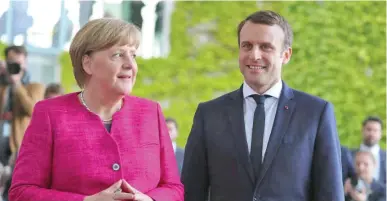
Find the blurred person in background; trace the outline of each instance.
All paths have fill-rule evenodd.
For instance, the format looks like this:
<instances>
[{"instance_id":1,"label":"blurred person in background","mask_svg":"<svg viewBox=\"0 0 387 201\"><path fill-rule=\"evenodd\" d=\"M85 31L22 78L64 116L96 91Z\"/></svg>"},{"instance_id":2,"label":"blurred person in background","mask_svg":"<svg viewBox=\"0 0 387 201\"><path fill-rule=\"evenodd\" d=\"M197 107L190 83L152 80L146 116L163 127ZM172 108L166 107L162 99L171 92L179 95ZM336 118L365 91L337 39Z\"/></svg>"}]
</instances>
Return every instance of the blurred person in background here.
<instances>
[{"instance_id":1,"label":"blurred person in background","mask_svg":"<svg viewBox=\"0 0 387 201\"><path fill-rule=\"evenodd\" d=\"M352 176L353 177L347 179L345 183L344 190L346 197L346 201L386 201L386 185L379 181L374 178L374 172L376 169L376 161L372 153L368 151L361 150L356 153L355 158L355 167L356 175Z\"/></svg>"},{"instance_id":2,"label":"blurred person in background","mask_svg":"<svg viewBox=\"0 0 387 201\"><path fill-rule=\"evenodd\" d=\"M33 108L36 102L43 99L44 91L45 87L41 84L37 83L30 83L30 76L27 70L27 50L22 46L10 46L5 49L4 53L6 60L2 63L0 79L0 130L2 135L1 139L0 154L0 160L5 166L8 162L9 158L11 154L16 152L20 146L25 130L29 123Z\"/></svg>"},{"instance_id":3,"label":"blurred person in background","mask_svg":"<svg viewBox=\"0 0 387 201\"><path fill-rule=\"evenodd\" d=\"M2 195L2 197L4 201L8 201L8 192L10 188L12 180L12 175L14 168L14 167L18 152L14 152L9 159L8 166L7 164L4 168L4 170L1 174L0 178L0 184L3 188Z\"/></svg>"},{"instance_id":4,"label":"blurred person in background","mask_svg":"<svg viewBox=\"0 0 387 201\"><path fill-rule=\"evenodd\" d=\"M11 80L10 80L8 74L9 76L10 71L13 71L10 73L16 72L14 73L19 72L21 76L21 83L26 84L30 83L30 74L28 70L27 61L28 57L28 53L25 47L24 46L20 46L12 45L13 46L8 46L4 51L5 61L1 61L0 64L0 84L3 85L9 85Z\"/></svg>"},{"instance_id":5,"label":"blurred person in background","mask_svg":"<svg viewBox=\"0 0 387 201\"><path fill-rule=\"evenodd\" d=\"M57 83L52 83L48 85L47 85L44 96L45 99L52 98L54 98L60 96L64 94L64 90L61 84Z\"/></svg>"},{"instance_id":6,"label":"blurred person in background","mask_svg":"<svg viewBox=\"0 0 387 201\"><path fill-rule=\"evenodd\" d=\"M64 45L71 40L72 35L73 33L74 25L72 21L70 20L69 16L68 9L65 9L64 14L64 16L63 21L60 17L54 26L53 31L52 43L52 47L59 48L64 48L61 46L58 45ZM62 34L64 35L63 38L64 39L62 44L60 44L60 35ZM62 25L61 23L64 23L63 28L64 26L63 30L61 29Z\"/></svg>"},{"instance_id":7,"label":"blurred person in background","mask_svg":"<svg viewBox=\"0 0 387 201\"><path fill-rule=\"evenodd\" d=\"M122 20L109 18L103 18L88 22L75 36L70 47L70 55L74 71L75 78L82 91L44 100L36 105L30 125L27 130L17 160L13 175L9 196L11 201L104 201L123 200L146 201L183 201L183 186L180 181L176 161L164 117L160 105L153 101L128 95L134 86L138 69L136 61L136 52L140 44L140 38L141 34L137 27Z\"/></svg>"},{"instance_id":8,"label":"blurred person in background","mask_svg":"<svg viewBox=\"0 0 387 201\"><path fill-rule=\"evenodd\" d=\"M343 186L347 179L353 176L355 176L355 172L353 156L350 150L346 147L342 145L341 148L341 158L342 168Z\"/></svg>"},{"instance_id":9,"label":"blurred person in background","mask_svg":"<svg viewBox=\"0 0 387 201\"><path fill-rule=\"evenodd\" d=\"M381 148L379 144L383 134L382 129L383 131L383 124L382 120L378 117L374 116L369 116L363 121L362 126L362 135L363 139L362 143L359 148L354 150L353 154L360 150L363 151L370 151L375 159L376 163L375 166L375 170L373 171L373 175L375 179L385 184L386 184L386 151Z\"/></svg>"},{"instance_id":10,"label":"blurred person in background","mask_svg":"<svg viewBox=\"0 0 387 201\"><path fill-rule=\"evenodd\" d=\"M93 6L95 5L96 1L94 0L89 0L85 1L83 0L79 0L79 23L80 27L83 27L89 20L93 13Z\"/></svg>"},{"instance_id":11,"label":"blurred person in background","mask_svg":"<svg viewBox=\"0 0 387 201\"><path fill-rule=\"evenodd\" d=\"M179 170L180 175L181 174L184 158L184 149L180 147L177 146L176 140L178 136L178 126L177 122L174 118L168 117L170 118L166 118L166 122L171 140L172 140L172 143L175 155Z\"/></svg>"},{"instance_id":12,"label":"blurred person in background","mask_svg":"<svg viewBox=\"0 0 387 201\"><path fill-rule=\"evenodd\" d=\"M12 42L16 36L21 35L23 38L24 43L26 43L27 33L28 29L32 27L34 21L33 17L29 14L28 9L29 5L29 1L21 0L16 0L14 1L10 0L9 3L10 8L5 11L1 16L0 19L0 36L6 33L9 38L9 35ZM7 23L10 12L12 12L10 16L12 21L11 22L11 30L7 30Z\"/></svg>"},{"instance_id":13,"label":"blurred person in background","mask_svg":"<svg viewBox=\"0 0 387 201\"><path fill-rule=\"evenodd\" d=\"M0 75L3 75L6 71L6 62L2 60L0 60Z\"/></svg>"}]
</instances>

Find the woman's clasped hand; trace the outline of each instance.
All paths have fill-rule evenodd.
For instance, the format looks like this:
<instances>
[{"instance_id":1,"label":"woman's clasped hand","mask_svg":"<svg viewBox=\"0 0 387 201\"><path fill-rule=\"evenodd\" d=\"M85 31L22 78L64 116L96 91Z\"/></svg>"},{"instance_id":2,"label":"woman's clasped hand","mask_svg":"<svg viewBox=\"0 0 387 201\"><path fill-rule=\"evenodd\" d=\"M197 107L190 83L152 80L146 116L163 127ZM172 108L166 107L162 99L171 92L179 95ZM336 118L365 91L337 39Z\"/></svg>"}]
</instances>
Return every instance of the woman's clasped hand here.
<instances>
[{"instance_id":1,"label":"woman's clasped hand","mask_svg":"<svg viewBox=\"0 0 387 201\"><path fill-rule=\"evenodd\" d=\"M85 201L115 201L119 200L138 201L153 201L153 199L137 190L130 185L129 183L124 180L121 179L112 185L108 188L98 193L91 196L87 196L84 200Z\"/></svg>"}]
</instances>

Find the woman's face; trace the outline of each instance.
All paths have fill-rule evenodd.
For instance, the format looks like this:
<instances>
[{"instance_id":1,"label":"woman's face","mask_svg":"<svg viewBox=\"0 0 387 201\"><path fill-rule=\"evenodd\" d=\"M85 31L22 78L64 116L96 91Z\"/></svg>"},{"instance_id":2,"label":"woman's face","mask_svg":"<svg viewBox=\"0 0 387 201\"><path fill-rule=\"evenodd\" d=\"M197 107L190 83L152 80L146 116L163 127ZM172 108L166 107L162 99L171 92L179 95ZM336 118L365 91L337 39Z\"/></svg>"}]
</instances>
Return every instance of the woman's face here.
<instances>
[{"instance_id":1,"label":"woman's face","mask_svg":"<svg viewBox=\"0 0 387 201\"><path fill-rule=\"evenodd\" d=\"M95 87L101 89L104 91L115 94L120 95L125 95L130 94L135 83L137 71L138 70L136 60L135 61L137 47L130 45L119 46L121 45L115 45L108 49L95 52L93 52L89 55L84 56L83 61L83 67L85 71L90 77L88 84L95 85L99 85Z\"/></svg>"}]
</instances>

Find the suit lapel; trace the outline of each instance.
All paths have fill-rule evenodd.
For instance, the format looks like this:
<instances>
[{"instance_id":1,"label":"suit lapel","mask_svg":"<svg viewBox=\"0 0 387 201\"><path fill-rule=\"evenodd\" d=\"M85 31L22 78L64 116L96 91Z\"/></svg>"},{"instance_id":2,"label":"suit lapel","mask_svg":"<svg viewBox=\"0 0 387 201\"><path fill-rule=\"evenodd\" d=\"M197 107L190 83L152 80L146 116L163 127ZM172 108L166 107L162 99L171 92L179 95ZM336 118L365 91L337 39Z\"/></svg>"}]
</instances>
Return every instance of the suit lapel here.
<instances>
[{"instance_id":1,"label":"suit lapel","mask_svg":"<svg viewBox=\"0 0 387 201\"><path fill-rule=\"evenodd\" d=\"M254 178L253 169L249 160L249 156L246 138L245 129L243 105L243 97L242 86L240 89L235 91L230 94L229 98L229 102L227 108L228 112L229 122L232 128L232 133L234 140L238 157L238 159L247 172L251 181L254 185Z\"/></svg>"},{"instance_id":2,"label":"suit lapel","mask_svg":"<svg viewBox=\"0 0 387 201\"><path fill-rule=\"evenodd\" d=\"M293 98L293 93L292 89L288 88L284 82L283 87L281 93L278 104L278 106L272 130L270 136L267 148L265 154L263 163L261 171L258 179L257 186L261 183L263 178L271 164L282 142L283 137L287 131L290 120L296 104Z\"/></svg>"}]
</instances>

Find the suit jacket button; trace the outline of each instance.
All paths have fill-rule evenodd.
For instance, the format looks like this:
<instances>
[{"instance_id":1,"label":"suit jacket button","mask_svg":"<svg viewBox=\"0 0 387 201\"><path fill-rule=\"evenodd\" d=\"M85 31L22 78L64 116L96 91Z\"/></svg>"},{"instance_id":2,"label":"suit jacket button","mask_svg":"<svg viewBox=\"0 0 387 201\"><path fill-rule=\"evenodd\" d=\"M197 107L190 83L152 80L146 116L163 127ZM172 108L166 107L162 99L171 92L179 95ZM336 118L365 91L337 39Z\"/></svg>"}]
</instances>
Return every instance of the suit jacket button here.
<instances>
[{"instance_id":1,"label":"suit jacket button","mask_svg":"<svg viewBox=\"0 0 387 201\"><path fill-rule=\"evenodd\" d=\"M120 169L120 165L118 163L114 163L112 167L112 168L114 171L118 171Z\"/></svg>"}]
</instances>

